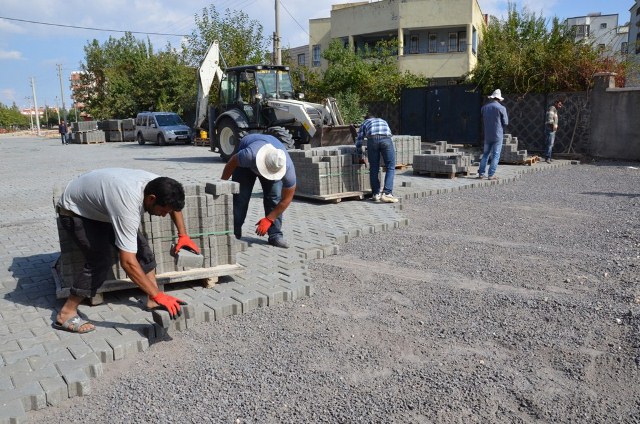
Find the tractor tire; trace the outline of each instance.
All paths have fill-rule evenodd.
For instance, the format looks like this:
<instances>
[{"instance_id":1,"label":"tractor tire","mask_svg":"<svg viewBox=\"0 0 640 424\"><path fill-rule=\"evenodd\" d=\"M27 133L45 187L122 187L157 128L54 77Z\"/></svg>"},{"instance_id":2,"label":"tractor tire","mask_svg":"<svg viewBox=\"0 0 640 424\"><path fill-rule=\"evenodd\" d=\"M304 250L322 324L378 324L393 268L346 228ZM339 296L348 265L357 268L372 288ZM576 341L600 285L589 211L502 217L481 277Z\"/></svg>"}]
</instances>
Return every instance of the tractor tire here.
<instances>
[{"instance_id":1,"label":"tractor tire","mask_svg":"<svg viewBox=\"0 0 640 424\"><path fill-rule=\"evenodd\" d=\"M215 139L217 148L223 161L227 162L232 155L236 153L241 139L248 133L240 129L234 120L228 117L224 117L218 124Z\"/></svg>"},{"instance_id":2,"label":"tractor tire","mask_svg":"<svg viewBox=\"0 0 640 424\"><path fill-rule=\"evenodd\" d=\"M158 134L157 138L157 142L159 146L164 146L166 145L166 141L164 135L162 134Z\"/></svg>"},{"instance_id":3,"label":"tractor tire","mask_svg":"<svg viewBox=\"0 0 640 424\"><path fill-rule=\"evenodd\" d=\"M283 127L278 126L274 126L267 129L265 133L273 136L279 140L285 146L287 150L295 148L294 147L295 142L292 135L290 131Z\"/></svg>"},{"instance_id":4,"label":"tractor tire","mask_svg":"<svg viewBox=\"0 0 640 424\"><path fill-rule=\"evenodd\" d=\"M145 143L145 141L142 135L142 133L138 133L136 138L139 145L144 145Z\"/></svg>"}]
</instances>

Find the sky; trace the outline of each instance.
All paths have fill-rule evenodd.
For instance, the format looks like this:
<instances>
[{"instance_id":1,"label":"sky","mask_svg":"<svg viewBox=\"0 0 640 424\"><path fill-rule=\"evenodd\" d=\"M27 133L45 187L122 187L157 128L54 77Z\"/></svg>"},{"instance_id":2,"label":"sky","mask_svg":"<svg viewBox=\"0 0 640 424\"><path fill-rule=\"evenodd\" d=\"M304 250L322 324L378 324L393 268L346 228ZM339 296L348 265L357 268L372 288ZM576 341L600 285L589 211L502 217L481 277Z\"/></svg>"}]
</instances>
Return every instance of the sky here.
<instances>
[{"instance_id":1,"label":"sky","mask_svg":"<svg viewBox=\"0 0 640 424\"><path fill-rule=\"evenodd\" d=\"M0 9L0 103L9 106L14 103L22 108L33 104L33 86L38 107L62 105L62 98L67 109L72 104L69 80L70 72L79 70L84 58L84 47L95 38L102 44L110 37L121 38L125 31L140 32L133 35L141 39L148 37L156 49L162 49L168 41L174 46L179 46L183 35L193 33L195 15L201 16L203 9L213 4L223 16L225 9L240 10L263 25L263 34L269 37L275 30L275 0L214 0L209 2L194 0L3 0ZM282 48L308 45L308 20L329 17L332 4L348 3L348 0L279 0L279 30ZM629 22L629 11L635 0L511 0L519 10L524 7L547 18L556 16L562 19L598 12L605 14L619 14L619 25ZM478 0L482 12L501 17L507 9L509 0ZM96 30L65 27L69 26L100 29ZM59 70L62 77L61 89Z\"/></svg>"}]
</instances>

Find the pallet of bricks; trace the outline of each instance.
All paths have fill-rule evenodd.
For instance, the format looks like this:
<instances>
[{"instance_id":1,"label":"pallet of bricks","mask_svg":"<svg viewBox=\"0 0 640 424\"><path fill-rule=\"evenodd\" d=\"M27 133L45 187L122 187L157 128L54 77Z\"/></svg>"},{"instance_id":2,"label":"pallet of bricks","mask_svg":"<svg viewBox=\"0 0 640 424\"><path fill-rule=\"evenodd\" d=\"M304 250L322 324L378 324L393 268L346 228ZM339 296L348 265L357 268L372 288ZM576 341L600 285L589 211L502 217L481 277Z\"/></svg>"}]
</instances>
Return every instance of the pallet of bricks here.
<instances>
[{"instance_id":1,"label":"pallet of bricks","mask_svg":"<svg viewBox=\"0 0 640 424\"><path fill-rule=\"evenodd\" d=\"M234 275L244 271L243 267L236 262L236 253L245 247L241 242L237 241L233 233L233 218L232 195L239 190L236 182L216 180L211 183L185 186L185 207L182 212L188 234L199 248L203 259L202 267L178 268L178 259L171 255L171 246L177 239L177 232L170 217L151 216L145 213L141 220L141 229L154 253L157 265L156 270L156 278L160 288L167 284L185 281L199 280L208 285L215 283L220 276ZM82 270L85 262L84 257L76 243L61 225L59 216L57 222L61 253L52 270L56 284L56 294L58 298L67 297L74 277ZM128 277L118 261L118 253L114 246L111 254L113 263L108 278L91 301L94 305L103 302L103 293L137 287ZM58 189L54 192L53 200L55 206L62 190Z\"/></svg>"},{"instance_id":2,"label":"pallet of bricks","mask_svg":"<svg viewBox=\"0 0 640 424\"><path fill-rule=\"evenodd\" d=\"M101 121L99 124L99 128L105 132L105 138L106 142L114 142L135 141L135 128L134 119L130 118L128 119L114 119Z\"/></svg>"},{"instance_id":3,"label":"pallet of bricks","mask_svg":"<svg viewBox=\"0 0 640 424\"><path fill-rule=\"evenodd\" d=\"M104 131L98 129L98 121L79 121L77 122L73 122L72 127L72 131L73 135L72 139L74 144L88 144L105 143L106 141Z\"/></svg>"},{"instance_id":4,"label":"pallet of bricks","mask_svg":"<svg viewBox=\"0 0 640 424\"><path fill-rule=\"evenodd\" d=\"M401 135L394 135L392 138L395 149L396 163L396 167L405 167L413 165L414 156L421 153L421 136ZM383 166L384 162L381 158L381 163Z\"/></svg>"},{"instance_id":5,"label":"pallet of bricks","mask_svg":"<svg viewBox=\"0 0 640 424\"><path fill-rule=\"evenodd\" d=\"M415 155L413 161L413 173L417 175L425 175L431 177L436 177L453 178L457 176L467 176L472 162L472 156L461 151L457 148L448 146L447 141L437 141L424 152L420 154Z\"/></svg>"},{"instance_id":6,"label":"pallet of bricks","mask_svg":"<svg viewBox=\"0 0 640 424\"><path fill-rule=\"evenodd\" d=\"M535 156L529 158L527 150L518 150L518 139L510 134L504 134L503 139L503 144L500 157L500 163L505 164L526 164L531 165L534 163L539 161L539 157Z\"/></svg>"},{"instance_id":7,"label":"pallet of bricks","mask_svg":"<svg viewBox=\"0 0 640 424\"><path fill-rule=\"evenodd\" d=\"M312 148L308 145L304 145L303 149L293 149L288 152L295 166L297 183L295 196L300 197L322 200L339 201L345 198L363 198L365 193L371 192L369 176L369 171L364 164L358 164L355 145L348 145Z\"/></svg>"}]
</instances>

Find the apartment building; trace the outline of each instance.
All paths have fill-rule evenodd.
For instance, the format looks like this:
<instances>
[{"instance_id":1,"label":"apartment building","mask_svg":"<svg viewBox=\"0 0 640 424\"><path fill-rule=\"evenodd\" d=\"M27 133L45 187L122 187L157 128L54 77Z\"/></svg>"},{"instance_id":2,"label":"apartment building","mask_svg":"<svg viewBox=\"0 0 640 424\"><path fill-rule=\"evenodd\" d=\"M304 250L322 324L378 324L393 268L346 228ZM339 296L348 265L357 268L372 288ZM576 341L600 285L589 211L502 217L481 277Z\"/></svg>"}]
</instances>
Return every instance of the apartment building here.
<instances>
[{"instance_id":1,"label":"apartment building","mask_svg":"<svg viewBox=\"0 0 640 424\"><path fill-rule=\"evenodd\" d=\"M382 0L369 2L359 2L333 5L330 17L309 20L309 41L308 52L311 68L326 69L328 64L321 54L329 45L332 40L339 39L357 51L367 46L373 47L378 41L397 39L399 44L397 60L400 72L408 71L431 79L432 84L454 84L462 80L464 75L473 70L477 62L477 55L482 29L486 24L486 18L482 13L477 0Z\"/></svg>"},{"instance_id":2,"label":"apartment building","mask_svg":"<svg viewBox=\"0 0 640 424\"><path fill-rule=\"evenodd\" d=\"M628 50L628 41L629 25L618 25L618 14L612 14L603 15L600 13L591 13L586 16L573 17L565 20L565 24L570 28L575 30L576 41L584 41L599 49L605 56L622 58L626 57Z\"/></svg>"},{"instance_id":3,"label":"apartment building","mask_svg":"<svg viewBox=\"0 0 640 424\"><path fill-rule=\"evenodd\" d=\"M634 5L630 9L630 15L628 39L629 46L628 51L628 59L633 65L631 70L625 82L625 86L630 87L636 87L640 86L640 0L636 0Z\"/></svg>"}]
</instances>

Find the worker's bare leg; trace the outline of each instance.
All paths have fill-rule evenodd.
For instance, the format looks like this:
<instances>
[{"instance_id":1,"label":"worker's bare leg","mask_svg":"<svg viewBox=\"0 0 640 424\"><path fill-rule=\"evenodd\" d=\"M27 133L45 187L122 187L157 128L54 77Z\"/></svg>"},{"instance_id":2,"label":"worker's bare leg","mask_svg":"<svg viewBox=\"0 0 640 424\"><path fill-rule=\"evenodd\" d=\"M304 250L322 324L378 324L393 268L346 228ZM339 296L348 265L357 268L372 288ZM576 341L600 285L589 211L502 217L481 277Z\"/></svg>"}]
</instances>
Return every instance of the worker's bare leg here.
<instances>
[{"instance_id":1,"label":"worker's bare leg","mask_svg":"<svg viewBox=\"0 0 640 424\"><path fill-rule=\"evenodd\" d=\"M78 315L78 307L85 298L75 295L70 295L56 317L56 321L60 324L62 324L69 319L74 317L74 316ZM80 327L79 332L86 332L95 327L92 323L85 323Z\"/></svg>"}]
</instances>

